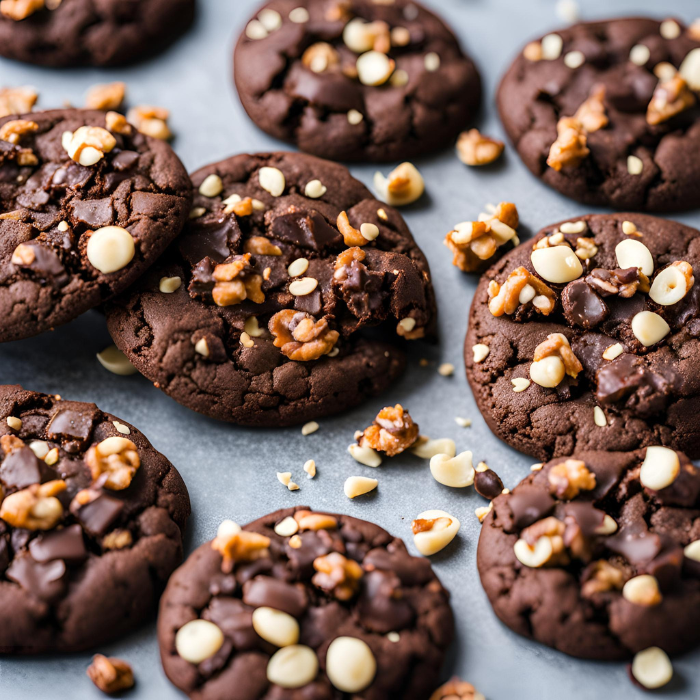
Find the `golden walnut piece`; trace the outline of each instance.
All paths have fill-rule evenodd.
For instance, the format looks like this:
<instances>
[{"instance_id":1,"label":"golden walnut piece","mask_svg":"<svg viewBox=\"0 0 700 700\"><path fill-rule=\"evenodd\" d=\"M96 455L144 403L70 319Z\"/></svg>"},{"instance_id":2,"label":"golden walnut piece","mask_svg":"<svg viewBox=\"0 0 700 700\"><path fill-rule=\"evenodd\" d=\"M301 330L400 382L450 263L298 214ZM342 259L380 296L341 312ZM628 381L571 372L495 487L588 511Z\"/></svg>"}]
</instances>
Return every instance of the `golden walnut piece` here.
<instances>
[{"instance_id":1,"label":"golden walnut piece","mask_svg":"<svg viewBox=\"0 0 700 700\"><path fill-rule=\"evenodd\" d=\"M0 117L10 116L16 114L26 114L31 111L38 98L38 94L33 88L27 87L15 87L13 88L0 88Z\"/></svg>"},{"instance_id":2,"label":"golden walnut piece","mask_svg":"<svg viewBox=\"0 0 700 700\"><path fill-rule=\"evenodd\" d=\"M429 700L485 700L483 695L476 690L474 686L456 677L455 677L434 691Z\"/></svg>"},{"instance_id":3,"label":"golden walnut piece","mask_svg":"<svg viewBox=\"0 0 700 700\"><path fill-rule=\"evenodd\" d=\"M472 166L479 166L492 163L500 157L504 150L504 143L481 134L476 128L460 133L457 143L457 154L461 161L467 165Z\"/></svg>"},{"instance_id":4,"label":"golden walnut piece","mask_svg":"<svg viewBox=\"0 0 700 700\"><path fill-rule=\"evenodd\" d=\"M358 444L363 447L369 447L376 451L383 452L389 456L396 456L411 446L418 440L419 428L413 421L410 415L399 403L393 407L386 407L379 412L372 426L366 428L358 439Z\"/></svg>"},{"instance_id":5,"label":"golden walnut piece","mask_svg":"<svg viewBox=\"0 0 700 700\"><path fill-rule=\"evenodd\" d=\"M345 601L349 600L355 595L359 588L359 583L364 573L361 567L356 561L349 559L337 552L333 552L327 555L319 557L314 560L313 565L317 573L312 577L312 583L319 588L333 594L338 600Z\"/></svg>"},{"instance_id":6,"label":"golden walnut piece","mask_svg":"<svg viewBox=\"0 0 700 700\"><path fill-rule=\"evenodd\" d=\"M606 113L604 104L605 86L596 86L593 90L590 95L579 107L574 116L580 123L587 133L592 133L607 126L609 120Z\"/></svg>"},{"instance_id":7,"label":"golden walnut piece","mask_svg":"<svg viewBox=\"0 0 700 700\"><path fill-rule=\"evenodd\" d=\"M519 218L516 206L512 203L506 202L501 202L492 215L481 214L478 221L464 222L457 225L445 238L444 243L453 253L453 265L465 272L474 272L479 270L485 261L493 257L499 247L511 241L518 242L516 230L519 223Z\"/></svg>"},{"instance_id":8,"label":"golden walnut piece","mask_svg":"<svg viewBox=\"0 0 700 700\"><path fill-rule=\"evenodd\" d=\"M505 282L501 285L494 280L490 282L488 289L489 299L489 309L493 316L512 315L522 306L530 305L539 313L545 316L549 315L555 309L556 295L545 283L528 271L525 267L521 266L511 272Z\"/></svg>"},{"instance_id":9,"label":"golden walnut piece","mask_svg":"<svg viewBox=\"0 0 700 700\"><path fill-rule=\"evenodd\" d=\"M670 119L680 113L693 106L696 100L695 96L684 79L677 73L673 78L659 84L655 90L647 109L646 118L647 123L651 125L657 125Z\"/></svg>"},{"instance_id":10,"label":"golden walnut piece","mask_svg":"<svg viewBox=\"0 0 700 700\"><path fill-rule=\"evenodd\" d=\"M140 458L135 444L129 439L115 436L106 439L90 448L85 457L85 461L90 469L93 480L97 481L104 477L103 487L113 490L123 490L129 487L140 464Z\"/></svg>"},{"instance_id":11,"label":"golden walnut piece","mask_svg":"<svg viewBox=\"0 0 700 700\"><path fill-rule=\"evenodd\" d=\"M577 168L590 152L587 146L587 135L582 123L574 117L562 117L557 124L558 137L550 148L547 164L556 171L560 171L564 168Z\"/></svg>"},{"instance_id":12,"label":"golden walnut piece","mask_svg":"<svg viewBox=\"0 0 700 700\"><path fill-rule=\"evenodd\" d=\"M0 14L7 17L12 20L16 21L20 21L26 18L45 7L45 0L0 0Z\"/></svg>"},{"instance_id":13,"label":"golden walnut piece","mask_svg":"<svg viewBox=\"0 0 700 700\"><path fill-rule=\"evenodd\" d=\"M569 341L562 333L553 333L548 336L546 340L539 344L535 349L533 359L533 363L539 362L547 357L558 356L562 361L566 374L575 379L583 369L583 367L571 348Z\"/></svg>"},{"instance_id":14,"label":"golden walnut piece","mask_svg":"<svg viewBox=\"0 0 700 700\"><path fill-rule=\"evenodd\" d=\"M238 304L247 299L259 304L265 302L265 296L261 289L262 283L262 277L257 274L253 274L250 262L251 254L247 253L236 257L229 262L216 265L212 276L215 284L211 294L216 305L224 307Z\"/></svg>"},{"instance_id":15,"label":"golden walnut piece","mask_svg":"<svg viewBox=\"0 0 700 700\"><path fill-rule=\"evenodd\" d=\"M222 571L229 574L233 569L235 564L241 562L251 562L269 556L270 539L255 532L240 530L235 532L228 532L218 535L212 542L211 547L222 555Z\"/></svg>"},{"instance_id":16,"label":"golden walnut piece","mask_svg":"<svg viewBox=\"0 0 700 700\"><path fill-rule=\"evenodd\" d=\"M339 337L339 332L330 329L326 319L316 320L311 314L287 309L273 315L269 322L268 328L275 338L274 346L280 348L282 353L290 359L297 361L310 361L315 360L331 352Z\"/></svg>"},{"instance_id":17,"label":"golden walnut piece","mask_svg":"<svg viewBox=\"0 0 700 700\"><path fill-rule=\"evenodd\" d=\"M551 493L561 500L572 500L582 491L592 491L596 486L596 476L588 469L583 461L572 459L568 459L551 468L548 477Z\"/></svg>"},{"instance_id":18,"label":"golden walnut piece","mask_svg":"<svg viewBox=\"0 0 700 700\"><path fill-rule=\"evenodd\" d=\"M87 670L87 675L99 690L109 694L132 688L134 685L134 675L131 666L124 660L114 657L106 657L100 654L96 654Z\"/></svg>"},{"instance_id":19,"label":"golden walnut piece","mask_svg":"<svg viewBox=\"0 0 700 700\"><path fill-rule=\"evenodd\" d=\"M49 530L56 526L63 516L63 505L55 496L66 490L66 483L62 480L53 480L40 485L35 484L14 493L6 497L0 506L0 518L13 527L35 531L40 530Z\"/></svg>"}]
</instances>

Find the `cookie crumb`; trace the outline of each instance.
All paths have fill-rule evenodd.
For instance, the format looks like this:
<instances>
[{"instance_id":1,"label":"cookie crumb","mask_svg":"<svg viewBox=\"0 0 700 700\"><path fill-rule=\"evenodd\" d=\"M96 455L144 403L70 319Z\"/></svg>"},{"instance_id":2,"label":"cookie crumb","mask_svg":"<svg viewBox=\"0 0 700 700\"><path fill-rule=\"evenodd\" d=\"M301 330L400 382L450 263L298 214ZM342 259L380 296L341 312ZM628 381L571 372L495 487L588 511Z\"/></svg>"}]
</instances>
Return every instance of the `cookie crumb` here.
<instances>
[{"instance_id":1,"label":"cookie crumb","mask_svg":"<svg viewBox=\"0 0 700 700\"><path fill-rule=\"evenodd\" d=\"M472 423L472 420L470 419L465 418L461 417L455 417L455 421L457 425L463 428L470 427L471 427Z\"/></svg>"}]
</instances>

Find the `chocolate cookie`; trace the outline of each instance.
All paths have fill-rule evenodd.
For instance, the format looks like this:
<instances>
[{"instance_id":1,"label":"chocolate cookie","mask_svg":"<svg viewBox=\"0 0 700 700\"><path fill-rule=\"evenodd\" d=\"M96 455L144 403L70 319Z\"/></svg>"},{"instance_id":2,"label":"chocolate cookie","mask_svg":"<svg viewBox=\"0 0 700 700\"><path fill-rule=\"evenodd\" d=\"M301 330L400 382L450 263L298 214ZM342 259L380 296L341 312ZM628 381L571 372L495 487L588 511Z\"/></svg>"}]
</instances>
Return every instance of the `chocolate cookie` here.
<instances>
[{"instance_id":1,"label":"chocolate cookie","mask_svg":"<svg viewBox=\"0 0 700 700\"><path fill-rule=\"evenodd\" d=\"M700 642L700 471L682 454L663 447L652 447L631 452L579 452L571 459L557 458L524 480L511 493L495 498L492 512L485 518L478 546L477 561L482 583L497 616L513 631L575 656L605 660L623 659L650 647L659 647L669 653L680 653Z\"/></svg>"},{"instance_id":2,"label":"chocolate cookie","mask_svg":"<svg viewBox=\"0 0 700 700\"><path fill-rule=\"evenodd\" d=\"M161 601L157 632L166 676L193 699L227 698L235 687L237 700L312 698L316 700L340 700L347 697L369 700L425 700L437 685L444 654L453 637L453 621L448 594L434 574L428 559L410 556L403 542L374 524L348 516L314 512L301 507L277 511L241 528L229 520L221 524L216 539L199 547L172 576Z\"/></svg>"},{"instance_id":3,"label":"chocolate cookie","mask_svg":"<svg viewBox=\"0 0 700 700\"><path fill-rule=\"evenodd\" d=\"M700 196L700 163L686 154L700 151L700 109L697 98L700 87L700 34L695 29L673 20L660 21L643 18L628 18L577 24L528 44L507 72L500 85L497 98L500 115L509 136L527 167L539 178L562 193L587 204L611 206L618 209L666 211L696 207Z\"/></svg>"},{"instance_id":4,"label":"chocolate cookie","mask_svg":"<svg viewBox=\"0 0 700 700\"><path fill-rule=\"evenodd\" d=\"M18 386L1 386L0 391L0 647L0 653L15 654L76 651L102 644L139 626L152 613L167 578L182 559L182 533L190 511L188 492L178 472L135 428L98 409L94 404L75 402L28 391Z\"/></svg>"},{"instance_id":5,"label":"chocolate cookie","mask_svg":"<svg viewBox=\"0 0 700 700\"><path fill-rule=\"evenodd\" d=\"M474 116L481 99L481 82L474 63L464 55L455 36L438 17L412 0L398 0L390 3L367 0L275 0L262 7L248 24L236 47L234 61L235 81L242 103L252 120L267 133L295 144L304 151L335 160L402 160L437 149L449 144Z\"/></svg>"},{"instance_id":6,"label":"chocolate cookie","mask_svg":"<svg viewBox=\"0 0 700 700\"><path fill-rule=\"evenodd\" d=\"M109 329L117 345L146 377L183 405L215 418L248 425L275 426L296 424L343 410L387 388L404 367L404 354L395 346L364 335L364 328L381 324L390 334L412 339L431 335L435 320L435 305L428 264L398 212L379 202L341 166L297 153L241 155L201 169L192 176L197 193L189 225L161 261L134 288L107 306Z\"/></svg>"},{"instance_id":7,"label":"chocolate cookie","mask_svg":"<svg viewBox=\"0 0 700 700\"><path fill-rule=\"evenodd\" d=\"M0 342L32 336L66 322L96 306L134 282L180 232L191 207L191 186L187 173L172 149L166 143L140 134L115 113L67 109L0 119L0 235L4 243L0 252L0 314L3 318Z\"/></svg>"},{"instance_id":8,"label":"chocolate cookie","mask_svg":"<svg viewBox=\"0 0 700 700\"><path fill-rule=\"evenodd\" d=\"M110 66L129 63L153 54L173 42L194 20L195 0L5 0L0 11L0 54L9 58L52 67L82 65Z\"/></svg>"},{"instance_id":9,"label":"chocolate cookie","mask_svg":"<svg viewBox=\"0 0 700 700\"><path fill-rule=\"evenodd\" d=\"M584 450L629 450L660 443L686 451L692 459L700 457L700 284L695 282L694 271L700 272L700 232L681 224L638 214L591 215L549 227L502 258L484 274L473 299L465 347L467 375L479 408L493 433L517 449L543 460Z\"/></svg>"}]
</instances>

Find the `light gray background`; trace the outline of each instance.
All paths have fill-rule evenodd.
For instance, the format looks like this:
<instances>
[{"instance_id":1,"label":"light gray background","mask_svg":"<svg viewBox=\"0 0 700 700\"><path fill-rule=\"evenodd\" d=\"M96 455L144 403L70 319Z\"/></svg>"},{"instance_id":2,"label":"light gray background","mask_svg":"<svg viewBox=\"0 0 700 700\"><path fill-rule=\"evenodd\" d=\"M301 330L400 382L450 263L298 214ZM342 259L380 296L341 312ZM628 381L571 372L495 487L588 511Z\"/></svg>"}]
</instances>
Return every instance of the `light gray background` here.
<instances>
[{"instance_id":1,"label":"light gray background","mask_svg":"<svg viewBox=\"0 0 700 700\"><path fill-rule=\"evenodd\" d=\"M442 239L456 222L475 218L487 202L514 201L519 208L525 236L554 221L588 212L587 208L565 199L534 180L509 147L501 162L490 169L467 169L450 150L416 162L427 182L427 196L403 212L430 262L439 305L441 342L437 348L415 344L408 373L388 394L342 416L322 420L319 432L303 438L298 428L257 432L209 420L179 406L139 376L124 378L106 372L94 355L111 342L100 314L92 311L71 324L36 338L0 346L0 382L92 402L138 426L181 472L189 488L193 512L186 541L187 552L214 535L217 524L226 517L244 523L277 508L303 504L373 520L411 544L410 521L424 509L445 509L463 523L456 541L433 559L434 568L451 591L458 632L444 675L457 673L477 686L490 700L640 698L645 695L627 679L624 665L578 661L514 635L496 620L480 585L474 560L480 527L473 510L485 503L472 489L454 490L439 485L430 475L428 463L409 455L397 457L375 471L355 463L346 451L356 429L366 427L382 405L399 402L408 407L425 435L454 438L459 450L473 450L475 461L486 460L511 488L528 473L533 459L511 450L492 436L475 406L463 372L462 347L475 280L454 269ZM255 128L241 109L231 82L232 43L258 4L257 0L201 0L197 26L167 53L144 65L124 70L49 71L0 60L0 85L34 85L41 93L39 108L82 103L85 90L94 83L118 79L128 82L130 104L148 103L170 108L176 149L190 170L238 152L285 148ZM561 26L554 0L425 0L449 21L479 66L485 85L485 107L478 125L488 134L504 138L492 101L498 79L525 41ZM84 674L91 653L64 656L0 660L0 699L102 698ZM148 700L184 697L169 684L162 671L152 622L141 631L98 651L126 658L134 667L138 686L128 697ZM581 15L585 19L646 12L663 18L665 10L690 22L700 11L697 0L582 0ZM676 679L660 694L680 699L700 698L700 652L675 659ZM343 495L343 480L353 474L379 478L378 492L352 502ZM276 479L276 471L292 471L302 490L290 494ZM375 166L352 166L353 174L370 186ZM318 465L317 479L307 482L301 466L312 457ZM439 362L452 362L457 369L454 377L444 379L435 372ZM699 213L675 217L689 224L700 225ZM454 424L456 415L473 419L467 430ZM418 365L422 356L431 360L429 368Z\"/></svg>"}]
</instances>

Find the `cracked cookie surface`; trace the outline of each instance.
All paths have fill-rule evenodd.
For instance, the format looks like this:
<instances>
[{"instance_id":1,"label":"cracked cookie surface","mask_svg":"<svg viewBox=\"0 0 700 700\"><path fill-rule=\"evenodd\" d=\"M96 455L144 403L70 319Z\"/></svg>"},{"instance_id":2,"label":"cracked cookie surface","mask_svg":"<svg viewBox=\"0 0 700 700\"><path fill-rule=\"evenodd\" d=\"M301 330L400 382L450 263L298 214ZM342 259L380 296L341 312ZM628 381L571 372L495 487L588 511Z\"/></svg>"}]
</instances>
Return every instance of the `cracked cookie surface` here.
<instances>
[{"instance_id":1,"label":"cracked cookie surface","mask_svg":"<svg viewBox=\"0 0 700 700\"><path fill-rule=\"evenodd\" d=\"M98 409L95 405L27 391L18 386L4 386L0 388L0 622L0 652L24 654L79 650L102 644L138 627L152 612L169 575L182 559L182 535L190 510L188 493L180 475L137 429Z\"/></svg>"},{"instance_id":2,"label":"cracked cookie surface","mask_svg":"<svg viewBox=\"0 0 700 700\"><path fill-rule=\"evenodd\" d=\"M648 647L659 646L668 653L681 653L700 642L700 549L697 542L700 538L700 472L683 454L665 450L680 469L674 483L655 491L644 485L645 468L661 468L664 457L648 457L645 449L630 452L579 452L571 459L557 458L527 478L509 494L497 496L482 528L476 558L483 586L498 617L515 632L574 656L604 660L625 659ZM564 462L576 462L596 478L571 499L556 495ZM530 560L533 552L547 549L546 554Z\"/></svg>"},{"instance_id":3,"label":"cracked cookie surface","mask_svg":"<svg viewBox=\"0 0 700 700\"><path fill-rule=\"evenodd\" d=\"M53 0L26 2L22 0L7 0L0 16L0 54L12 59L48 66L79 66L84 65L109 66L130 63L154 54L178 37L194 20L195 0Z\"/></svg>"},{"instance_id":4,"label":"cracked cookie surface","mask_svg":"<svg viewBox=\"0 0 700 700\"><path fill-rule=\"evenodd\" d=\"M513 63L499 86L497 100L501 118L510 138L527 167L544 182L569 197L593 205L605 205L621 210L670 211L695 207L700 196L700 161L686 154L700 150L700 107L697 99L700 88L700 37L683 23L642 18L623 18L608 21L576 24L528 45ZM558 136L558 120L577 115L589 126L583 151L577 149L571 130L563 137L569 148L569 163L558 169L547 164L550 150ZM687 83L678 112L665 114L661 122L647 114L653 99L660 99L665 106L674 103L661 84L671 78L679 67ZM602 91L602 107L592 125L587 120L592 114L577 112L581 106Z\"/></svg>"},{"instance_id":5,"label":"cracked cookie surface","mask_svg":"<svg viewBox=\"0 0 700 700\"><path fill-rule=\"evenodd\" d=\"M167 677L192 698L222 698L223 689L236 688L238 700L259 700L270 697L284 700L301 697L334 700L349 696L337 688L343 665L353 667L365 681L352 688L344 686L353 697L368 700L424 700L436 687L445 653L453 637L453 620L448 593L438 580L427 558L410 556L403 542L375 524L347 516L323 513L300 507L277 511L244 526L242 534L231 521L223 523L215 540L201 545L172 576L161 600L158 628L161 657ZM214 643L204 648L204 637L198 636L196 645L186 643L186 633L177 634L193 621L214 623ZM357 657L344 657L339 665L328 648L349 638L360 646L363 664L356 665ZM305 678L292 678L290 673L273 674L271 660L276 654L290 654L287 672L305 670ZM265 626L261 613L277 611L276 624ZM366 672L374 659L375 672Z\"/></svg>"},{"instance_id":6,"label":"cracked cookie surface","mask_svg":"<svg viewBox=\"0 0 700 700\"><path fill-rule=\"evenodd\" d=\"M473 62L463 54L454 35L439 18L417 3L406 0L380 4L366 0L276 0L262 7L250 22L238 42L234 59L235 82L244 107L258 127L278 138L295 143L301 150L335 160L370 160L385 161L410 158L448 145L474 117L481 100L480 78Z\"/></svg>"},{"instance_id":7,"label":"cracked cookie surface","mask_svg":"<svg viewBox=\"0 0 700 700\"><path fill-rule=\"evenodd\" d=\"M465 345L466 372L478 406L492 432L515 448L542 460L583 450L630 450L658 443L686 451L692 459L700 456L700 380L696 369L700 352L700 289L694 281L677 303L662 305L655 302L662 282L670 275L677 275L674 263L687 262L693 271L700 270L700 233L687 226L641 214L590 215L548 227L505 256L484 274L473 299ZM547 250L579 260L578 276L567 283L553 283L537 274L532 256L551 255ZM531 373L533 364L540 368L558 366L557 382L542 382L541 373ZM528 294L512 283L524 284L530 274L547 294ZM630 261L644 265L649 275L642 288ZM570 348L561 362L548 356L544 365L532 361L556 353L567 343ZM667 334L649 339L644 333L649 323ZM634 278L625 289L621 278L612 283L615 270L619 279L624 271ZM503 296L510 290L514 295L511 305ZM538 262L539 271L552 272ZM632 257L624 256L632 243ZM579 233L561 233L574 227ZM553 236L557 245L546 246ZM623 243L620 259L616 250Z\"/></svg>"},{"instance_id":8,"label":"cracked cookie surface","mask_svg":"<svg viewBox=\"0 0 700 700\"><path fill-rule=\"evenodd\" d=\"M379 202L342 166L301 154L279 153L237 156L197 171L191 178L197 192L190 224L162 258L133 289L107 305L108 327L116 343L141 372L175 400L199 412L223 420L250 425L273 426L297 424L351 407L387 388L405 366L404 353L397 347L364 334L364 328L380 325L391 334L409 339L433 335L436 309L428 264L398 212Z\"/></svg>"},{"instance_id":9,"label":"cracked cookie surface","mask_svg":"<svg viewBox=\"0 0 700 700\"><path fill-rule=\"evenodd\" d=\"M183 166L169 145L131 130L120 133L105 129L107 115L102 112L70 109L34 113L0 119L0 136L9 140L0 140L0 311L4 319L0 333L0 342L28 337L67 322L126 288L156 259L182 229L191 205L191 184ZM65 147L71 148L76 158L92 164L82 165L71 157ZM103 240L91 240L94 233L106 229ZM63 142L65 133L79 134L72 142ZM95 163L85 158L89 153L98 158ZM105 151L94 148L101 143Z\"/></svg>"}]
</instances>

